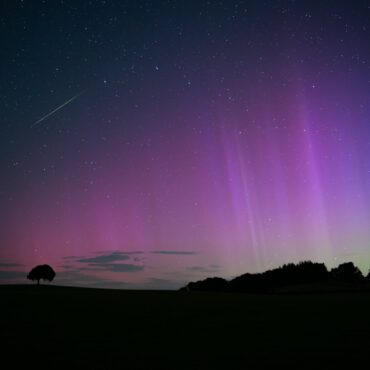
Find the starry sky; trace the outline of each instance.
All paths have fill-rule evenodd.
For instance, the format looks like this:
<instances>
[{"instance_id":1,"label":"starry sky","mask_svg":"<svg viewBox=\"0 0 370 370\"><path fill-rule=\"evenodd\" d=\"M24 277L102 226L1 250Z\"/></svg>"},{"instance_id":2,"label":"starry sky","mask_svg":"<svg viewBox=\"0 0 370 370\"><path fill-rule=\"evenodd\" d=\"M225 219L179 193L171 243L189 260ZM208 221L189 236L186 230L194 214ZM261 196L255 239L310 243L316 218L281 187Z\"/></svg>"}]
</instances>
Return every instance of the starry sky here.
<instances>
[{"instance_id":1,"label":"starry sky","mask_svg":"<svg viewBox=\"0 0 370 370\"><path fill-rule=\"evenodd\" d=\"M285 263L306 260L323 262L330 268L351 260L366 274L370 263L370 1L279 1L189 1L149 1L15 0L0 3L0 51L0 283L26 282L25 275L34 265L48 263L57 271L56 284L119 288L176 289L190 281L212 276L231 278L246 272L259 272Z\"/></svg>"}]
</instances>

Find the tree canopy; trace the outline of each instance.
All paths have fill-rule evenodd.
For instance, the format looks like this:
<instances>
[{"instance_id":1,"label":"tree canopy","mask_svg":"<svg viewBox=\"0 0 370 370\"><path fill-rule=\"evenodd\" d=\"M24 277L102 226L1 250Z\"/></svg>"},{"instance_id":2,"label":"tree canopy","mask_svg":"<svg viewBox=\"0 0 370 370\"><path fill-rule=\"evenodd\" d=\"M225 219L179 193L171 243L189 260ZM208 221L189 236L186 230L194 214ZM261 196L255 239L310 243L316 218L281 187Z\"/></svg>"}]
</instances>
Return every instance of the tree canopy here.
<instances>
[{"instance_id":1,"label":"tree canopy","mask_svg":"<svg viewBox=\"0 0 370 370\"><path fill-rule=\"evenodd\" d=\"M27 276L27 279L34 281L35 281L39 284L41 279L50 281L50 282L55 278L56 274L54 270L49 266L49 265L45 264L43 265L39 265L33 268Z\"/></svg>"}]
</instances>

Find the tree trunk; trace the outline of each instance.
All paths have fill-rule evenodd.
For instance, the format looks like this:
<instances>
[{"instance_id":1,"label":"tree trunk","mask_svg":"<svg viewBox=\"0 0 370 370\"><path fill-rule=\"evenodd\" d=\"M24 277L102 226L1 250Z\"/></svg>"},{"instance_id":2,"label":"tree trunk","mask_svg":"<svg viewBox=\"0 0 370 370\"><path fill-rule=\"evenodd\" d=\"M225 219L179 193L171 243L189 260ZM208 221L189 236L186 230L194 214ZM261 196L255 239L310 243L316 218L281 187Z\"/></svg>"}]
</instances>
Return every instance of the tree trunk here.
<instances>
[{"instance_id":1,"label":"tree trunk","mask_svg":"<svg viewBox=\"0 0 370 370\"><path fill-rule=\"evenodd\" d=\"M40 281L40 279L37 280L37 285L39 285Z\"/></svg>"}]
</instances>

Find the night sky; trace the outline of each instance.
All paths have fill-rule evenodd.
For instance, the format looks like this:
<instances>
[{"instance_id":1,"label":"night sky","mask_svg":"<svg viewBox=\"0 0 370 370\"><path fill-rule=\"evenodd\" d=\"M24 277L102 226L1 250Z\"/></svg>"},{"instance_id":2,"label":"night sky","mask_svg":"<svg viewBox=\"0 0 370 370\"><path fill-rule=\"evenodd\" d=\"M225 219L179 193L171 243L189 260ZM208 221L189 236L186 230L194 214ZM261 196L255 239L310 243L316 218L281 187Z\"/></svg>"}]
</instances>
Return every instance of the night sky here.
<instances>
[{"instance_id":1,"label":"night sky","mask_svg":"<svg viewBox=\"0 0 370 370\"><path fill-rule=\"evenodd\" d=\"M0 10L0 283L26 282L25 275L34 265L48 263L58 272L54 283L79 286L174 289L208 276L232 277L247 272L259 272L285 263L306 260L323 262L330 268L351 260L366 274L370 266L370 1L158 1L85 1L79 0L49 1L1 1Z\"/></svg>"}]
</instances>

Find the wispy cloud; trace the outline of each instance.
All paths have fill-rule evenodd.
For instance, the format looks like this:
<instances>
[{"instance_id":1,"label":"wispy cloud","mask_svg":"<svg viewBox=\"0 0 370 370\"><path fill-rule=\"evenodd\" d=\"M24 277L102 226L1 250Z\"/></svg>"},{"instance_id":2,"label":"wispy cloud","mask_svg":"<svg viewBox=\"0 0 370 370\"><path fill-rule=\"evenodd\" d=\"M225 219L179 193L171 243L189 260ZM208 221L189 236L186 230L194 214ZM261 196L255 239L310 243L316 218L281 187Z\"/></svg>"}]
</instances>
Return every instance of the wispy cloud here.
<instances>
[{"instance_id":1,"label":"wispy cloud","mask_svg":"<svg viewBox=\"0 0 370 370\"><path fill-rule=\"evenodd\" d=\"M198 254L194 251L186 250L159 249L152 251L122 251L118 250L98 251L78 256L67 256L63 258L59 266L60 270L57 274L58 284L97 287L112 287L125 289L176 289L185 285L188 281L208 273L215 273L220 266L214 265L182 267L176 272L170 273L157 270L156 264L161 263L162 258L175 258L180 257L179 261L193 260L192 256Z\"/></svg>"},{"instance_id":2,"label":"wispy cloud","mask_svg":"<svg viewBox=\"0 0 370 370\"><path fill-rule=\"evenodd\" d=\"M166 279L153 277L153 278L148 279L145 283L145 287L148 289L167 290L175 290L179 289L179 287L186 285L185 280L183 283L181 280L181 282L173 280Z\"/></svg>"},{"instance_id":3,"label":"wispy cloud","mask_svg":"<svg viewBox=\"0 0 370 370\"><path fill-rule=\"evenodd\" d=\"M10 268L19 267L23 267L24 265L17 263L0 263L0 268Z\"/></svg>"},{"instance_id":4,"label":"wispy cloud","mask_svg":"<svg viewBox=\"0 0 370 370\"><path fill-rule=\"evenodd\" d=\"M91 257L87 256L84 257L70 256L68 258L64 257L63 259L65 263L60 266L65 270L76 271L80 272L83 271L115 272L119 273L128 272L136 272L144 269L144 265L136 263L141 261L138 257L133 257L134 263L120 263L123 261L127 261L131 259L131 255L141 254L141 252L126 252L115 251L111 252L97 252L94 254L100 254Z\"/></svg>"},{"instance_id":5,"label":"wispy cloud","mask_svg":"<svg viewBox=\"0 0 370 370\"><path fill-rule=\"evenodd\" d=\"M73 261L77 259L81 258L81 256L65 256L61 258L64 260L69 261L69 260Z\"/></svg>"},{"instance_id":6,"label":"wispy cloud","mask_svg":"<svg viewBox=\"0 0 370 370\"><path fill-rule=\"evenodd\" d=\"M192 266L187 268L188 271L206 273L213 273L218 271L220 267L217 265L210 265L208 266Z\"/></svg>"},{"instance_id":7,"label":"wispy cloud","mask_svg":"<svg viewBox=\"0 0 370 370\"><path fill-rule=\"evenodd\" d=\"M159 250L157 251L153 251L150 253L155 254L172 255L194 255L197 253L193 251L183 251L165 250Z\"/></svg>"},{"instance_id":8,"label":"wispy cloud","mask_svg":"<svg viewBox=\"0 0 370 370\"><path fill-rule=\"evenodd\" d=\"M5 259L3 259L0 263L0 281L2 284L11 283L25 283L27 274L25 271L21 271L24 269L24 265L13 260Z\"/></svg>"},{"instance_id":9,"label":"wispy cloud","mask_svg":"<svg viewBox=\"0 0 370 370\"><path fill-rule=\"evenodd\" d=\"M113 253L87 258L77 259L76 262L85 263L105 264L114 262L121 261L129 260L131 258L126 253L120 252L113 252Z\"/></svg>"},{"instance_id":10,"label":"wispy cloud","mask_svg":"<svg viewBox=\"0 0 370 370\"><path fill-rule=\"evenodd\" d=\"M144 269L144 266L140 265L131 264L111 263L94 263L88 265L93 269L95 268L96 270L103 271L101 270L112 272L133 272L140 271Z\"/></svg>"},{"instance_id":11,"label":"wispy cloud","mask_svg":"<svg viewBox=\"0 0 370 370\"><path fill-rule=\"evenodd\" d=\"M23 271L16 271L0 270L0 281L7 281L5 282L11 281L22 282L26 282L26 279L27 273Z\"/></svg>"},{"instance_id":12,"label":"wispy cloud","mask_svg":"<svg viewBox=\"0 0 370 370\"><path fill-rule=\"evenodd\" d=\"M74 270L69 270L61 271L57 273L57 278L56 282L58 285L75 286L95 287L108 288L119 288L123 289L128 287L130 284L123 282L117 282L102 278L101 276L97 276L86 273L85 270L76 269Z\"/></svg>"},{"instance_id":13,"label":"wispy cloud","mask_svg":"<svg viewBox=\"0 0 370 370\"><path fill-rule=\"evenodd\" d=\"M69 270L74 269L74 266L73 265L65 264L61 264L63 265L59 265L58 267L64 270Z\"/></svg>"},{"instance_id":14,"label":"wispy cloud","mask_svg":"<svg viewBox=\"0 0 370 370\"><path fill-rule=\"evenodd\" d=\"M98 251L94 253L97 254L103 254L118 253L126 255L131 255L144 254L144 252L142 251L126 251L112 250L108 250L106 251Z\"/></svg>"}]
</instances>

